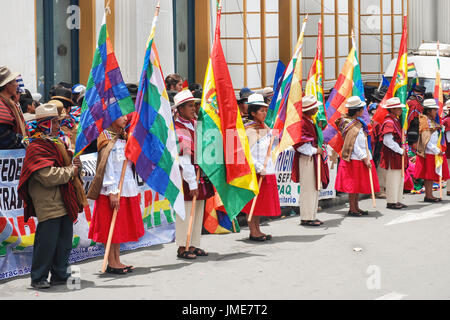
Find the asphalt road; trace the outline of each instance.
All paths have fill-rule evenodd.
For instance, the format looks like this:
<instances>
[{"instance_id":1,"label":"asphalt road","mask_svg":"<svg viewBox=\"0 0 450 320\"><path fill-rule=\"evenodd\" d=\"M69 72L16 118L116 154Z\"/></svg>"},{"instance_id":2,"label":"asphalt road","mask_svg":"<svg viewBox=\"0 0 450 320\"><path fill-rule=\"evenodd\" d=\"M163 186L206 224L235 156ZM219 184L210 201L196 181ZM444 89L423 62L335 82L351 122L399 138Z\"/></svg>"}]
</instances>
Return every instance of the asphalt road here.
<instances>
[{"instance_id":1,"label":"asphalt road","mask_svg":"<svg viewBox=\"0 0 450 320\"><path fill-rule=\"evenodd\" d=\"M122 262L138 267L133 273L125 276L100 275L101 259L97 258L76 264L80 269L81 279L80 288L55 287L45 291L37 291L31 288L29 276L0 282L0 299L27 299L36 300L51 299L70 300L85 299L89 300L104 299L192 300L267 299L273 300L346 299L374 300L379 299L450 299L450 197L445 197L441 204L424 204L422 195L406 195L404 202L410 206L407 210L397 211L386 209L386 200L377 200L377 209L372 209L371 199L361 201L361 209L370 209L370 216L358 218L346 216L348 209L345 205L320 211L319 218L326 223L320 228L298 226L299 217L295 216L263 223L262 232L273 234L273 239L261 244L248 241L248 229L243 227L240 234L202 236L202 247L211 253L207 258L198 258L193 262L177 259L175 243L146 248L122 254Z\"/></svg>"}]
</instances>

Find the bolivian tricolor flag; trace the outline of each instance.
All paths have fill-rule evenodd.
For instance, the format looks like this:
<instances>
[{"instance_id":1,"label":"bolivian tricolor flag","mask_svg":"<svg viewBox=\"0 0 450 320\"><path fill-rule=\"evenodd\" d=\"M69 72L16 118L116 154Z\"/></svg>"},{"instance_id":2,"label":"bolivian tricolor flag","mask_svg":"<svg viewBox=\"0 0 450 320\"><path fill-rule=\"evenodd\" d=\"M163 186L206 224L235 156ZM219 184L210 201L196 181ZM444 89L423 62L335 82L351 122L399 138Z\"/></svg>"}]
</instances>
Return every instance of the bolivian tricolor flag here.
<instances>
[{"instance_id":1,"label":"bolivian tricolor flag","mask_svg":"<svg viewBox=\"0 0 450 320\"><path fill-rule=\"evenodd\" d=\"M229 72L220 41L220 29L221 7L219 4L217 16L217 21L215 39L205 78L203 95L197 127L197 162L217 190L231 221L237 216L246 204L256 196L259 192L258 184L247 137L235 96Z\"/></svg>"},{"instance_id":2,"label":"bolivian tricolor flag","mask_svg":"<svg viewBox=\"0 0 450 320\"><path fill-rule=\"evenodd\" d=\"M443 113L444 101L442 85L440 71L440 54L439 41L437 44L437 69L435 87L434 96L436 103L439 107L439 109L436 121L439 124L441 124L443 117ZM442 167L444 159L443 156L437 155L435 157L435 164L436 174L442 177ZM443 152L445 152L447 146L446 145L444 137L445 133L443 127L440 131L437 147Z\"/></svg>"},{"instance_id":3,"label":"bolivian tricolor flag","mask_svg":"<svg viewBox=\"0 0 450 320\"><path fill-rule=\"evenodd\" d=\"M406 131L408 123L407 120L409 109L406 103L408 95L407 87L408 85L408 61L407 57L408 51L407 45L408 37L408 33L407 16L403 16L403 31L396 68L387 93L376 112L373 118L373 122L383 123L388 111L381 107L388 100L393 97L397 97L400 99L401 103L405 105L401 119L403 130Z\"/></svg>"}]
</instances>

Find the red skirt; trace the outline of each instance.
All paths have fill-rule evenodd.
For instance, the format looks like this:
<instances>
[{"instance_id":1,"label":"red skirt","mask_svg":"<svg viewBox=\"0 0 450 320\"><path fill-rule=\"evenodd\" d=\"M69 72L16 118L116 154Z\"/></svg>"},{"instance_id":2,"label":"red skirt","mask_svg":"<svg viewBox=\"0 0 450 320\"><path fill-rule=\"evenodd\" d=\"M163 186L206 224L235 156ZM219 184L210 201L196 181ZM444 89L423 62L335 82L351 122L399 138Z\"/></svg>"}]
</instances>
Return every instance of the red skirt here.
<instances>
[{"instance_id":1,"label":"red skirt","mask_svg":"<svg viewBox=\"0 0 450 320\"><path fill-rule=\"evenodd\" d=\"M414 176L417 179L431 180L439 183L439 177L436 173L435 160L435 155L426 154L426 158L420 157L422 156L417 155ZM450 179L448 164L444 156L444 159L442 169L442 181L446 181Z\"/></svg>"},{"instance_id":2,"label":"red skirt","mask_svg":"<svg viewBox=\"0 0 450 320\"><path fill-rule=\"evenodd\" d=\"M341 159L338 170L336 181L335 189L339 192L351 194L371 194L372 192L370 184L370 180L369 171L363 161L353 160L349 162ZM380 192L379 182L374 162L371 159L372 167L372 171L371 169L373 179L374 191L376 193Z\"/></svg>"},{"instance_id":3,"label":"red skirt","mask_svg":"<svg viewBox=\"0 0 450 320\"><path fill-rule=\"evenodd\" d=\"M140 205L140 195L133 197L121 197L120 202L120 208L118 212L112 239L112 244L117 244L131 242L137 242L145 233ZM89 238L98 243L107 243L108 236L113 214L110 204L109 197L101 194L95 203L91 224L90 222Z\"/></svg>"},{"instance_id":4,"label":"red skirt","mask_svg":"<svg viewBox=\"0 0 450 320\"><path fill-rule=\"evenodd\" d=\"M275 175L269 175L264 177L261 185L260 192L257 199L253 215L255 216L276 217L281 215L280 203L277 184L276 177ZM253 200L252 200L243 208L242 212L249 214L252 206Z\"/></svg>"}]
</instances>

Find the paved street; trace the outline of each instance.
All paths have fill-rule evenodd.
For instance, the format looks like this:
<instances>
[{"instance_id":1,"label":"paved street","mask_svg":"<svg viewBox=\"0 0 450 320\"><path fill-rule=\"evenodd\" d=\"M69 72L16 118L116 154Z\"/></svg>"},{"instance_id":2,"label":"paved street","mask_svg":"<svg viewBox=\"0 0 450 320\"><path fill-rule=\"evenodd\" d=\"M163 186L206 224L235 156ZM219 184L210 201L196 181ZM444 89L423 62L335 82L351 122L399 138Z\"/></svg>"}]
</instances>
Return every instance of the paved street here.
<instances>
[{"instance_id":1,"label":"paved street","mask_svg":"<svg viewBox=\"0 0 450 320\"><path fill-rule=\"evenodd\" d=\"M386 210L386 200L377 200L378 208L369 217L357 218L345 217L348 209L344 206L324 210L318 215L325 223L323 228L309 228L298 226L298 216L278 220L263 224L262 231L274 235L273 240L262 244L248 242L248 228L242 228L240 234L203 236L202 246L210 252L210 256L190 263L176 258L176 247L174 243L128 252L122 255L123 262L139 267L132 274L125 276L100 275L101 259L94 259L77 264L81 269L81 289L72 291L63 286L40 292L31 288L29 276L1 282L0 299L68 299L159 299L284 299L450 299L450 257L449 253L450 235L450 198L445 196L445 201L440 204L423 204L423 195L406 195L405 202L410 206L408 211ZM361 208L370 209L371 199L361 201Z\"/></svg>"}]
</instances>

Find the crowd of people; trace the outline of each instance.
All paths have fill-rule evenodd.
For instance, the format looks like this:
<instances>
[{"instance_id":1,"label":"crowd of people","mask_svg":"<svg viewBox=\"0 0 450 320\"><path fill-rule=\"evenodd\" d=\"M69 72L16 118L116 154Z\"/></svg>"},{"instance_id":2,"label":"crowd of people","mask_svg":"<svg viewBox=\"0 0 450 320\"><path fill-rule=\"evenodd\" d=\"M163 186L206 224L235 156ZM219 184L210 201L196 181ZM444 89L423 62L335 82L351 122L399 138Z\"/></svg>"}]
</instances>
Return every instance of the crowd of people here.
<instances>
[{"instance_id":1,"label":"crowd of people","mask_svg":"<svg viewBox=\"0 0 450 320\"><path fill-rule=\"evenodd\" d=\"M120 243L138 241L144 234L139 194L131 163L127 162L122 186L119 186L125 154L130 118L126 116L117 119L85 152L98 152L96 175L86 196L81 179L82 164L79 158L73 158L75 144L86 87L64 83L56 84L49 92L50 100L41 106L39 98L27 91L20 94L16 80L18 76L6 67L0 67L0 149L27 149L19 184L19 196L23 199L25 220L35 216L39 223L36 232L31 273L31 286L40 289L64 283L69 276L66 272L72 243L73 223L89 199L96 200L88 237L95 242L106 244L114 210L118 211L106 273L125 274L133 272L134 267L120 261ZM366 102L357 97L349 98L346 105L348 112L335 122L344 140L335 186L336 191L349 194L349 216L358 217L371 214L359 207L359 195L375 192L378 198L387 198L387 208L397 210L407 208L401 201L405 192L425 192L424 202L438 202L442 199L433 195L433 183L450 179L447 159L442 166L442 179L436 173L436 156L446 156L438 146L441 127L435 120L439 107L423 86L416 86L407 102L409 107L407 145L402 137L401 117L404 106L398 98L389 99L383 106L379 105L386 95L387 87L379 88ZM202 96L202 86L198 84L186 85L181 76L173 74L166 77L166 87L171 104L178 141L186 212L190 212L193 205L193 198L197 200L190 248L185 248L190 219L176 218L177 258L192 260L209 254L200 247L205 200L216 195L214 187L195 162L196 127ZM265 123L268 109L274 94L272 87L255 92L244 87L235 98L245 127L257 177L262 177L260 192L254 205L252 200L241 212L253 215L249 223L249 240L257 242L270 241L273 236L260 231L260 217L277 217L281 214L274 163L267 156L271 143L271 130ZM330 183L325 146L319 145L320 127L315 124L314 117L323 106L314 96L305 96L302 100L303 115L301 141L294 146L295 154L292 172L292 181L300 184L300 225L318 228L325 223L317 218L319 191ZM372 115L381 107L388 111L383 123L365 123L362 116L366 109ZM445 138L450 142L450 115L444 118ZM127 84L131 97L136 100L138 88L136 84ZM444 109L447 114L450 107L450 99Z\"/></svg>"}]
</instances>

